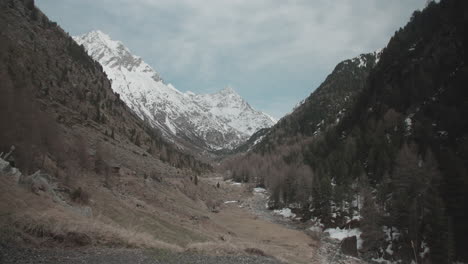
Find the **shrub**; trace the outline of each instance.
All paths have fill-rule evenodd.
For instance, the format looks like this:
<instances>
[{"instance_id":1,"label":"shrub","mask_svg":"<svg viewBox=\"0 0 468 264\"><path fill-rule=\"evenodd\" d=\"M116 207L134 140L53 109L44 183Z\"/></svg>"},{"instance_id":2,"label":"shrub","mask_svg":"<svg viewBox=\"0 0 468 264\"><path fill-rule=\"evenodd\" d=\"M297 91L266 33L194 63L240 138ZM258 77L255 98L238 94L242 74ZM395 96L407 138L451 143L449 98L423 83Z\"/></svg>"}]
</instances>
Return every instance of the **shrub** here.
<instances>
[{"instance_id":1,"label":"shrub","mask_svg":"<svg viewBox=\"0 0 468 264\"><path fill-rule=\"evenodd\" d=\"M245 252L252 255L262 256L266 256L266 254L261 250L257 248L247 248L246 247Z\"/></svg>"},{"instance_id":2,"label":"shrub","mask_svg":"<svg viewBox=\"0 0 468 264\"><path fill-rule=\"evenodd\" d=\"M89 193L85 191L80 187L76 189L70 194L72 201L82 204L89 204L90 197Z\"/></svg>"}]
</instances>

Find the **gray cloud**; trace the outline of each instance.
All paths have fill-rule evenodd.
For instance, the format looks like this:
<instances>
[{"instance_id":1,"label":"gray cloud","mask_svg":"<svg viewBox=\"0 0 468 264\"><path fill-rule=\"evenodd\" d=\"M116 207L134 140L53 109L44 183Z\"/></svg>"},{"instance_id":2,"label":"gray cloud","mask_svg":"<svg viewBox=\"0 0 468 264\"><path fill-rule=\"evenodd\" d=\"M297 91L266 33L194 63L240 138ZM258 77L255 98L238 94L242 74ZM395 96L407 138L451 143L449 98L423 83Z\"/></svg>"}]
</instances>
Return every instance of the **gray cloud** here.
<instances>
[{"instance_id":1,"label":"gray cloud","mask_svg":"<svg viewBox=\"0 0 468 264\"><path fill-rule=\"evenodd\" d=\"M423 7L426 0L334 0L285 0L281 1L261 0L99 0L71 1L42 0L37 2L43 9L74 35L98 28L108 33L114 38L121 40L136 54L141 56L179 89L198 92L216 90L230 84L253 105L278 117L285 113L306 96L320 83L339 61L383 47L396 29L406 23L414 9ZM283 105L280 98L285 98Z\"/></svg>"}]
</instances>

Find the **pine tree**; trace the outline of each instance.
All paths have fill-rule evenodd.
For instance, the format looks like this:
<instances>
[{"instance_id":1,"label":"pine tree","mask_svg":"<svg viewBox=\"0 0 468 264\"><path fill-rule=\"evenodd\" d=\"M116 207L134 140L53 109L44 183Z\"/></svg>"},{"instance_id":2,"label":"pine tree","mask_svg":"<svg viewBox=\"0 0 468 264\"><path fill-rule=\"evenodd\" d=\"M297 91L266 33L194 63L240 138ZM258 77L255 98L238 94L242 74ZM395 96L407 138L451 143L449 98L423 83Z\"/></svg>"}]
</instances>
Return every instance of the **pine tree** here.
<instances>
[{"instance_id":1,"label":"pine tree","mask_svg":"<svg viewBox=\"0 0 468 264\"><path fill-rule=\"evenodd\" d=\"M393 176L394 180L395 190L393 195L392 210L393 224L401 230L407 230L403 235L408 243L408 247L414 245L414 250L419 251L423 242L427 242L431 252L431 259L437 263L451 263L453 251L453 243L449 220L445 215L445 205L439 193L441 175L431 151L427 151L426 156L424 160L417 156L415 146L409 146L405 144L398 154L396 161L396 169ZM410 257L413 258L419 258L419 252Z\"/></svg>"},{"instance_id":2,"label":"pine tree","mask_svg":"<svg viewBox=\"0 0 468 264\"><path fill-rule=\"evenodd\" d=\"M138 133L135 138L135 142L134 142L136 146L140 146L141 145L140 141L140 137Z\"/></svg>"},{"instance_id":3,"label":"pine tree","mask_svg":"<svg viewBox=\"0 0 468 264\"><path fill-rule=\"evenodd\" d=\"M360 182L361 196L363 200L363 204L360 212L362 217L361 224L361 228L362 232L361 237L364 240L363 245L363 251L376 251L382 247L382 243L384 239L384 234L381 228L381 216L377 207L377 205L373 196L368 182L367 177L363 176Z\"/></svg>"},{"instance_id":4,"label":"pine tree","mask_svg":"<svg viewBox=\"0 0 468 264\"><path fill-rule=\"evenodd\" d=\"M318 184L315 184L313 190L313 203L314 215L320 217L324 223L330 223L331 217L331 209L332 189L331 180L328 174L323 174L319 177Z\"/></svg>"},{"instance_id":5,"label":"pine tree","mask_svg":"<svg viewBox=\"0 0 468 264\"><path fill-rule=\"evenodd\" d=\"M25 3L26 7L30 10L34 10L35 9L35 5L34 0L26 0Z\"/></svg>"},{"instance_id":6,"label":"pine tree","mask_svg":"<svg viewBox=\"0 0 468 264\"><path fill-rule=\"evenodd\" d=\"M423 208L423 221L425 225L425 236L427 239L427 243L430 249L430 257L433 262L443 264L452 262L454 251L453 237L450 219L446 215L446 207L439 191L441 183L441 174L437 167L437 163L433 156L431 151L428 151L425 158L424 163L421 168L428 177L427 189L424 195Z\"/></svg>"}]
</instances>

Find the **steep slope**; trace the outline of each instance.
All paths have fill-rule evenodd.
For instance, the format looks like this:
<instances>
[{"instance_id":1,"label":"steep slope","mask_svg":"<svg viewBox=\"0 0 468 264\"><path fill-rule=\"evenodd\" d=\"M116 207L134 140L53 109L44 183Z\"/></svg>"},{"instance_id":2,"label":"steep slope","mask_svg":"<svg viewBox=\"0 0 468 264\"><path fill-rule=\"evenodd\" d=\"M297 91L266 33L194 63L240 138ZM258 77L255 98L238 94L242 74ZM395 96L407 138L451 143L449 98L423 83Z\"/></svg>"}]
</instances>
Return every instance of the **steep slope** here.
<instances>
[{"instance_id":1,"label":"steep slope","mask_svg":"<svg viewBox=\"0 0 468 264\"><path fill-rule=\"evenodd\" d=\"M244 179L260 181L272 191L272 205L290 206L303 213L303 217L315 219L317 228L360 227L358 237L364 242L359 245L360 256L380 262L384 260L423 263L451 263L456 260L466 260L468 196L468 123L465 117L468 113L468 97L466 86L468 82L467 53L468 4L464 1L444 0L439 3L430 2L422 12L416 10L407 26L397 31L381 54L379 62L370 71L368 77L360 82L361 91L349 106L333 107L333 99L326 104L327 112L319 115L312 111L313 105L300 106L295 112L281 120L257 147L240 162L234 175ZM338 103L346 100L342 90L338 95ZM276 173L278 164L289 169ZM318 131L322 119L329 124ZM316 96L327 91L323 88ZM337 84L345 88L346 82ZM336 228L330 232L343 232Z\"/></svg>"},{"instance_id":2,"label":"steep slope","mask_svg":"<svg viewBox=\"0 0 468 264\"><path fill-rule=\"evenodd\" d=\"M217 93L204 95L197 95L191 92L183 93L174 88L171 84L165 84L157 72L139 58L131 54L129 50L119 41L114 41L107 35L99 31L95 31L73 38L80 44L84 45L90 56L103 65L104 70L112 81L112 88L120 95L122 100L142 119L165 132L166 137L184 139L202 148L215 150L224 149L231 149L243 142L258 129L268 127L274 124L275 120L263 113L255 110L231 88L227 88Z\"/></svg>"},{"instance_id":3,"label":"steep slope","mask_svg":"<svg viewBox=\"0 0 468 264\"><path fill-rule=\"evenodd\" d=\"M129 153L137 153L137 157L145 156L141 161L162 165L160 159L179 167L189 168L202 171L210 167L198 161L191 155L182 152L172 144L165 141L158 130L152 128L136 116L111 89L110 83L100 65L87 55L85 50L74 42L57 24L48 20L46 16L34 7L34 1L2 1L0 56L0 73L2 93L0 107L2 126L0 138L1 151L6 152L11 145L15 145L16 164L27 173L42 169L47 165L56 173L60 174L72 169L80 159L88 165L97 158L100 145L112 145L127 149ZM135 158L109 157L107 163L124 164ZM141 166L141 172L149 168ZM79 159L75 155L83 155Z\"/></svg>"},{"instance_id":4,"label":"steep slope","mask_svg":"<svg viewBox=\"0 0 468 264\"><path fill-rule=\"evenodd\" d=\"M362 90L365 84L368 74L378 61L381 53L381 50L375 52L366 54L362 54L354 58L340 62L326 79L312 94L297 105L292 112L284 117L275 125L258 131L254 134L245 142L232 151L230 153L240 153L252 150L259 152L271 151L278 145L285 143L281 140L292 140L295 135L300 135L306 137L316 135L326 130L328 126L336 124L352 106L355 98Z\"/></svg>"},{"instance_id":5,"label":"steep slope","mask_svg":"<svg viewBox=\"0 0 468 264\"><path fill-rule=\"evenodd\" d=\"M256 140L254 151L259 152L271 151L276 145L286 144L287 140L299 135L303 137L313 136L325 131L328 126L337 124L353 104L355 98L363 89L368 75L379 60L381 50L376 52L367 54L362 54L357 57L340 62L322 84L307 98L296 107L292 113L284 117L274 126L266 134L261 141Z\"/></svg>"},{"instance_id":6,"label":"steep slope","mask_svg":"<svg viewBox=\"0 0 468 264\"><path fill-rule=\"evenodd\" d=\"M208 213L205 201L217 198L212 186L201 182L195 185L190 177L210 170L209 166L182 152L162 138L157 130L151 128L134 114L111 89L110 83L102 69L72 38L34 6L34 1L9 0L0 2L0 157L0 241L1 247L0 262L8 261L3 258L13 255L7 250L17 245L56 247L102 246L143 247L177 249L190 243L205 241L212 235L194 229L189 220L190 216Z\"/></svg>"}]
</instances>

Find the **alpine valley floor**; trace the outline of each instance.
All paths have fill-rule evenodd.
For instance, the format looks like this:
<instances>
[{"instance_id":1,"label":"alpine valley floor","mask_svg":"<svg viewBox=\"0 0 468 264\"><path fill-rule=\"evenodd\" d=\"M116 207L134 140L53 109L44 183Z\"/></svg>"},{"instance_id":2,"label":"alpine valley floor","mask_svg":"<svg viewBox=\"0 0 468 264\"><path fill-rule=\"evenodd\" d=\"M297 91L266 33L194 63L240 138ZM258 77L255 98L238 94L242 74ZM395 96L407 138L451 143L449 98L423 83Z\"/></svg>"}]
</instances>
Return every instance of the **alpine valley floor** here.
<instances>
[{"instance_id":1,"label":"alpine valley floor","mask_svg":"<svg viewBox=\"0 0 468 264\"><path fill-rule=\"evenodd\" d=\"M330 263L362 263L357 259L343 256L337 252L338 244L324 236L314 237L304 231L308 224L297 224L273 213L265 208L267 197L264 193L253 192L251 185L223 181L220 175L214 174L199 178L196 188L193 182L187 177L183 176L163 179L162 183L146 179L131 178L121 179L121 188L95 190L89 205L92 214L83 214L79 209L85 207L76 205L65 206L66 201L58 202L43 193L39 197L14 182L14 178L4 173L0 179L1 207L8 208L0 226L2 237L0 259L2 263L218 263ZM90 180L87 189L102 188L97 182ZM148 193L154 193L153 197L148 197Z\"/></svg>"}]
</instances>

